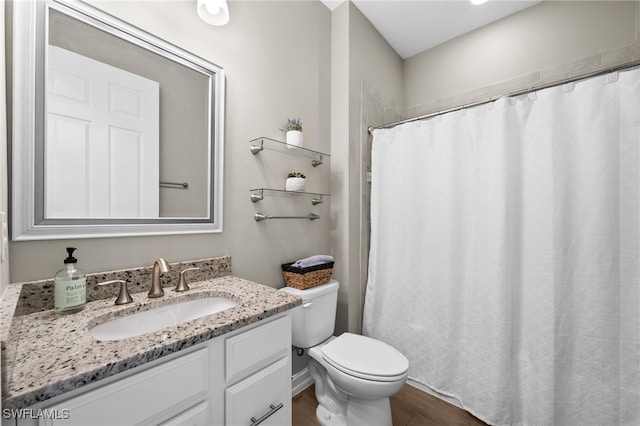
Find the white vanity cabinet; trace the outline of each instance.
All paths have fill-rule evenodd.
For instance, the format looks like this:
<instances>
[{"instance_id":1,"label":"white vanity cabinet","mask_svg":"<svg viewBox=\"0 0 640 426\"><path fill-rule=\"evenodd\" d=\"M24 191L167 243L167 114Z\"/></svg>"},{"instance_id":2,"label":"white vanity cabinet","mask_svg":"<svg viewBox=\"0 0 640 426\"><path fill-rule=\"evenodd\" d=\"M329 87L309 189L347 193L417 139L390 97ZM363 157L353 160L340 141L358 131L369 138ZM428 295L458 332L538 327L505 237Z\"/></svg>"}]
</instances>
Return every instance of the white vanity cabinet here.
<instances>
[{"instance_id":1,"label":"white vanity cabinet","mask_svg":"<svg viewBox=\"0 0 640 426\"><path fill-rule=\"evenodd\" d=\"M225 372L227 386L225 392L225 425L232 425L285 425L291 423L291 323L284 321L274 321L263 326L229 338L225 342L225 359L227 360ZM283 351L286 347L286 353L283 357Z\"/></svg>"},{"instance_id":2,"label":"white vanity cabinet","mask_svg":"<svg viewBox=\"0 0 640 426\"><path fill-rule=\"evenodd\" d=\"M209 380L209 346L205 345L196 350L139 372L132 371L131 375L47 407L47 412L60 418L57 419L40 419L39 425L75 425L79 426L96 425L126 425L160 423L154 420L162 420L172 417L193 405L208 404L210 385Z\"/></svg>"},{"instance_id":3,"label":"white vanity cabinet","mask_svg":"<svg viewBox=\"0 0 640 426\"><path fill-rule=\"evenodd\" d=\"M28 417L17 420L17 426L72 425L207 425L291 425L291 320L288 313L283 313L220 336L198 345L159 359L87 386L56 397L30 408Z\"/></svg>"}]
</instances>

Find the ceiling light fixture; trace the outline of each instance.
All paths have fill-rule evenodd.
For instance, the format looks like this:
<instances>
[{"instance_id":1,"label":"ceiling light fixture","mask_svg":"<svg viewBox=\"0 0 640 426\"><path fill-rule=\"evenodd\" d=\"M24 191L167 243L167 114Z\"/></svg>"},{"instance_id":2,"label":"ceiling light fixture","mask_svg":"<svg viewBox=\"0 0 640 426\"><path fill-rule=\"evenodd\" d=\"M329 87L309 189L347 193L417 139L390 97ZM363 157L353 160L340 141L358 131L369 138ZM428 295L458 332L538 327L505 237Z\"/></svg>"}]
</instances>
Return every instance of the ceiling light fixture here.
<instances>
[{"instance_id":1,"label":"ceiling light fixture","mask_svg":"<svg viewBox=\"0 0 640 426\"><path fill-rule=\"evenodd\" d=\"M227 24L229 20L229 14L227 0L197 0L197 13L202 20L209 24L218 26Z\"/></svg>"},{"instance_id":2,"label":"ceiling light fixture","mask_svg":"<svg viewBox=\"0 0 640 426\"><path fill-rule=\"evenodd\" d=\"M489 0L470 0L470 2L474 5L480 5L485 3Z\"/></svg>"}]
</instances>

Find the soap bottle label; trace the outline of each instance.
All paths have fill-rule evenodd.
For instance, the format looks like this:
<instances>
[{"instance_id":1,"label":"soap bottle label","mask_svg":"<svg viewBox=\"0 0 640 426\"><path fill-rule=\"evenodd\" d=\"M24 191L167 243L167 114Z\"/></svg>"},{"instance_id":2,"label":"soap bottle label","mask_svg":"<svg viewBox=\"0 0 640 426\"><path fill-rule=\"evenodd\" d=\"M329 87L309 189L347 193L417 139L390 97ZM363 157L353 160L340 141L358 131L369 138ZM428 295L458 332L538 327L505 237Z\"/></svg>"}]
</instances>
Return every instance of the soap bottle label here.
<instances>
[{"instance_id":1,"label":"soap bottle label","mask_svg":"<svg viewBox=\"0 0 640 426\"><path fill-rule=\"evenodd\" d=\"M56 278L54 281L54 306L56 310L63 310L75 307L79 305L84 305L86 302L86 278L70 279L66 279Z\"/></svg>"}]
</instances>

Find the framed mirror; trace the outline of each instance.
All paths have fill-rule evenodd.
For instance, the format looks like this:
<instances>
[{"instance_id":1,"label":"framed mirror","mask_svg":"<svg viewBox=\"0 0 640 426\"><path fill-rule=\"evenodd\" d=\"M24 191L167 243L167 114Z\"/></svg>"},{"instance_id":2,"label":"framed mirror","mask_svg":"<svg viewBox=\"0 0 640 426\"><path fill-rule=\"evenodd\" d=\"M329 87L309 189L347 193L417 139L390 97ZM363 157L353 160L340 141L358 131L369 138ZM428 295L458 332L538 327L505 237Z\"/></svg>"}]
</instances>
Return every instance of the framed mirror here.
<instances>
[{"instance_id":1,"label":"framed mirror","mask_svg":"<svg viewBox=\"0 0 640 426\"><path fill-rule=\"evenodd\" d=\"M31 240L215 232L222 231L224 69L82 2L70 0L26 0L13 2L12 135L12 240Z\"/></svg>"}]
</instances>

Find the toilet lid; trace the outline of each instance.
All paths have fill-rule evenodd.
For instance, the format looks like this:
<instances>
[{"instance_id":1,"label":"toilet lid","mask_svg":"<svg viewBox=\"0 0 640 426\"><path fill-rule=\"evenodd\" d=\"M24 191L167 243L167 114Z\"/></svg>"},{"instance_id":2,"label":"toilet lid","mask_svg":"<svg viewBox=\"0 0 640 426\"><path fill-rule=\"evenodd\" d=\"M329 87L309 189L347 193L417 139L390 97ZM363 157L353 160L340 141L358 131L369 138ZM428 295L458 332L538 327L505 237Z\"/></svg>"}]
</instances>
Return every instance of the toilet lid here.
<instances>
[{"instance_id":1,"label":"toilet lid","mask_svg":"<svg viewBox=\"0 0 640 426\"><path fill-rule=\"evenodd\" d=\"M409 365L407 358L401 353L390 345L369 337L344 332L342 335L334 339L322 347L321 351L324 359L335 368L347 374L365 379L381 381L393 381L401 379L407 372Z\"/></svg>"}]
</instances>

